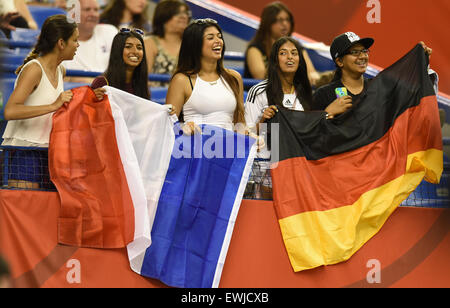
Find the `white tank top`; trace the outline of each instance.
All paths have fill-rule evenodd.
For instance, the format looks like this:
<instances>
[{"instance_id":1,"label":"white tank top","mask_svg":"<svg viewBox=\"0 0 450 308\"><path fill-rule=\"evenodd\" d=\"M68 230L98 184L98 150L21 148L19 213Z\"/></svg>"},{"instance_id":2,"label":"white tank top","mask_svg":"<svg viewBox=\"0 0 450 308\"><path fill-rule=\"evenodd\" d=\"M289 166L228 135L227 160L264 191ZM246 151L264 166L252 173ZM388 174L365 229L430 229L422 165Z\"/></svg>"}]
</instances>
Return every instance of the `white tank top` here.
<instances>
[{"instance_id":1,"label":"white tank top","mask_svg":"<svg viewBox=\"0 0 450 308\"><path fill-rule=\"evenodd\" d=\"M216 126L233 131L233 123L234 113L237 103L233 92L227 82L221 77L216 82L208 82L203 80L197 75L196 82L191 95L183 106L184 122L193 122L198 125L205 124Z\"/></svg>"},{"instance_id":2,"label":"white tank top","mask_svg":"<svg viewBox=\"0 0 450 308\"><path fill-rule=\"evenodd\" d=\"M19 120L12 120L8 121L7 126L3 135L4 140L2 145L23 146L33 146L48 147L50 134L52 127L52 117L53 113L43 115L34 118ZM24 67L24 68L31 63L36 63L41 67L42 75L40 82L36 89L30 94L23 105L30 106L48 105L53 103L63 91L63 78L62 65L58 66L58 83L56 88L53 87L39 61L35 59L28 62ZM24 70L22 69L17 78L15 84L15 88L20 75Z\"/></svg>"}]
</instances>

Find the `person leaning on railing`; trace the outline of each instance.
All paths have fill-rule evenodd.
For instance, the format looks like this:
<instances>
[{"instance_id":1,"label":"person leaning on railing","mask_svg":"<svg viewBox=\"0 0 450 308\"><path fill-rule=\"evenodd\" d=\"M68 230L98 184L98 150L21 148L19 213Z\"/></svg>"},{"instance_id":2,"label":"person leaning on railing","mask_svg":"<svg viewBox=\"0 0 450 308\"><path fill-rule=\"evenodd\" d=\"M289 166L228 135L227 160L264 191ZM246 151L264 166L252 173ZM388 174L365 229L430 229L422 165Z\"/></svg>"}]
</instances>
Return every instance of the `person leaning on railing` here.
<instances>
[{"instance_id":1,"label":"person leaning on railing","mask_svg":"<svg viewBox=\"0 0 450 308\"><path fill-rule=\"evenodd\" d=\"M55 15L46 19L43 26L35 47L16 71L18 75L14 89L5 107L4 116L8 122L3 136L4 140L1 145L29 147L48 147L52 123L52 113L59 109L62 105L71 101L73 94L70 90L64 92L63 85L63 78L66 72L61 62L73 58L78 46L78 30L76 24L68 21L65 15ZM12 154L9 173L10 177L8 182L9 186L23 188L41 188L39 182L49 182L47 163L48 159L46 152L21 151L17 150ZM39 174L34 173L38 169Z\"/></svg>"}]
</instances>

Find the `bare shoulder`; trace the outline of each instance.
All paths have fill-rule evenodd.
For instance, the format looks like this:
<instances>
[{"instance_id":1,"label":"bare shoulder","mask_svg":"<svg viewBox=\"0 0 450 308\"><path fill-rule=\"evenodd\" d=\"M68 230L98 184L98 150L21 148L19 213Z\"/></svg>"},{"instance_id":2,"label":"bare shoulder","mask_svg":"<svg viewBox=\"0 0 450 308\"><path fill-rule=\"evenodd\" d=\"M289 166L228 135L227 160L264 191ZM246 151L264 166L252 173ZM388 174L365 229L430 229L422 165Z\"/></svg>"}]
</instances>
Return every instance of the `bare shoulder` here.
<instances>
[{"instance_id":1,"label":"bare shoulder","mask_svg":"<svg viewBox=\"0 0 450 308\"><path fill-rule=\"evenodd\" d=\"M263 55L261 51L256 47L252 46L247 49L246 56L251 58L252 57L257 56L262 57Z\"/></svg>"},{"instance_id":2,"label":"bare shoulder","mask_svg":"<svg viewBox=\"0 0 450 308\"><path fill-rule=\"evenodd\" d=\"M22 68L20 75L18 79L18 83L25 82L28 84L39 84L40 81L42 77L42 70L39 64L35 63L31 63Z\"/></svg>"},{"instance_id":3,"label":"bare shoulder","mask_svg":"<svg viewBox=\"0 0 450 308\"><path fill-rule=\"evenodd\" d=\"M148 36L144 38L144 44L146 51L147 52L152 54L156 54L157 50L156 42L154 36L152 35L153 36Z\"/></svg>"},{"instance_id":4,"label":"bare shoulder","mask_svg":"<svg viewBox=\"0 0 450 308\"><path fill-rule=\"evenodd\" d=\"M183 73L178 73L174 75L170 83L172 86L172 84L178 86L185 86L190 84L189 78L190 80L191 78L191 82L193 82L196 80L196 76L189 76Z\"/></svg>"},{"instance_id":5,"label":"bare shoulder","mask_svg":"<svg viewBox=\"0 0 450 308\"><path fill-rule=\"evenodd\" d=\"M175 74L172 78L172 82L180 82L184 80L187 80L188 76L186 74L180 73Z\"/></svg>"}]
</instances>

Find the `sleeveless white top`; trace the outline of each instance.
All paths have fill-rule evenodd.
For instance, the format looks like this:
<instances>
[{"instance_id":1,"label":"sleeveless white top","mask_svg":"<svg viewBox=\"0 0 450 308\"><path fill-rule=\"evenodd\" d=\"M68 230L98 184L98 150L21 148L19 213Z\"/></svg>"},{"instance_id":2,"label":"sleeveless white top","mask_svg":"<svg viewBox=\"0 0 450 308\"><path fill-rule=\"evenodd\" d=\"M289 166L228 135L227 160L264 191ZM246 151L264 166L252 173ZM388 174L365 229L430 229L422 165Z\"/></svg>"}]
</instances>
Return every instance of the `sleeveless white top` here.
<instances>
[{"instance_id":1,"label":"sleeveless white top","mask_svg":"<svg viewBox=\"0 0 450 308\"><path fill-rule=\"evenodd\" d=\"M52 127L52 113L51 113L33 118L20 120L12 120L8 121L7 126L3 135L4 140L2 145L19 146L29 146L48 147L50 134ZM53 87L39 61L35 59L28 62L24 67L24 68L31 63L36 63L41 67L42 75L40 82L36 89L30 94L23 105L30 106L49 105L56 101L59 95L64 91L63 86L63 76L62 65L58 65L58 83L56 88ZM15 84L15 88L20 75L24 70L22 69L17 78Z\"/></svg>"},{"instance_id":2,"label":"sleeveless white top","mask_svg":"<svg viewBox=\"0 0 450 308\"><path fill-rule=\"evenodd\" d=\"M233 123L234 113L237 103L233 92L227 82L221 77L217 81L211 82L203 81L198 75L191 95L183 106L184 122L193 122L198 125L205 124L216 126L233 131Z\"/></svg>"}]
</instances>

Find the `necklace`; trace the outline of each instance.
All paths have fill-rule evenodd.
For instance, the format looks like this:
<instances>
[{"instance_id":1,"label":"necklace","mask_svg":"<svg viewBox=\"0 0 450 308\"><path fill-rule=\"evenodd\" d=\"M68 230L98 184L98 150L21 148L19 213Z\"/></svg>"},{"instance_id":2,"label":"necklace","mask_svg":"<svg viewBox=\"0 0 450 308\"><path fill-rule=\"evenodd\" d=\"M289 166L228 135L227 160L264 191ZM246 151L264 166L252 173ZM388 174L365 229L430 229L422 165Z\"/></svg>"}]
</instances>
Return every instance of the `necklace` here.
<instances>
[{"instance_id":1,"label":"necklace","mask_svg":"<svg viewBox=\"0 0 450 308\"><path fill-rule=\"evenodd\" d=\"M211 82L207 82L212 86L217 84L217 79L216 81Z\"/></svg>"}]
</instances>

